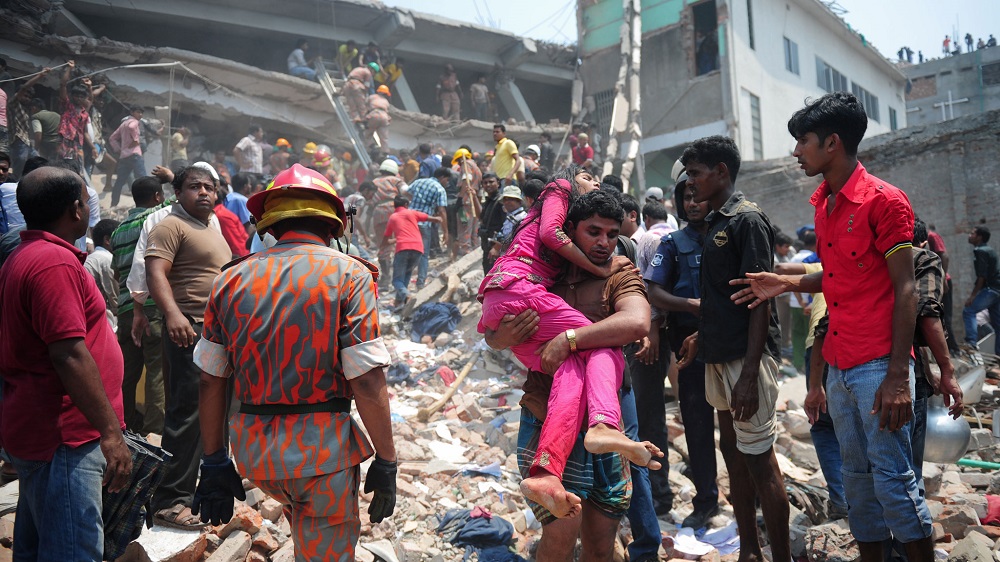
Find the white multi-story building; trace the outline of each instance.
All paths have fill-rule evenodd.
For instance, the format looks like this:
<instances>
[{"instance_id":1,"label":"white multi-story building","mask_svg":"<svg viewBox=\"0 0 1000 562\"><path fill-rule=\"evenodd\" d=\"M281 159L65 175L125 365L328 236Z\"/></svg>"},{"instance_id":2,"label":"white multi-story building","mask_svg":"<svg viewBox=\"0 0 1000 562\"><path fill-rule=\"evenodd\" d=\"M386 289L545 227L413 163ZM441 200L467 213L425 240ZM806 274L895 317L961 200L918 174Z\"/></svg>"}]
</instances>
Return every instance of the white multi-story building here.
<instances>
[{"instance_id":1,"label":"white multi-story building","mask_svg":"<svg viewBox=\"0 0 1000 562\"><path fill-rule=\"evenodd\" d=\"M668 184L671 166L689 142L714 133L735 137L746 161L787 156L794 145L786 127L789 116L809 99L834 91L850 91L863 100L869 117L868 136L904 127L906 118L904 95L906 77L820 0L706 0L690 3L684 0L642 0L641 116L643 135L640 152L644 155L647 186ZM589 118L603 134L609 127L614 85L620 62L620 31L624 13L621 0L579 1L581 68L585 96L593 96L593 112Z\"/></svg>"}]
</instances>

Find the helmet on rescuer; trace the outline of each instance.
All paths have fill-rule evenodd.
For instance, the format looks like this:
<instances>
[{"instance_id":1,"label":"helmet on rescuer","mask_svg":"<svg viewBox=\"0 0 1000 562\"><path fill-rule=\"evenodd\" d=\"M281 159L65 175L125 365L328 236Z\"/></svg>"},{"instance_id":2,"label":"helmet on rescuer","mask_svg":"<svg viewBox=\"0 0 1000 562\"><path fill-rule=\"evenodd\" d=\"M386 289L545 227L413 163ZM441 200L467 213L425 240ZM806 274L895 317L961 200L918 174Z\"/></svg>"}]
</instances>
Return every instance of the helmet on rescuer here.
<instances>
[{"instance_id":1,"label":"helmet on rescuer","mask_svg":"<svg viewBox=\"0 0 1000 562\"><path fill-rule=\"evenodd\" d=\"M316 217L330 223L335 237L339 237L343 234L347 218L343 202L337 195L335 189L326 177L299 164L295 164L277 175L265 190L252 195L247 202L247 208L254 217L257 231L263 233L276 223L286 219L305 217Z\"/></svg>"}]
</instances>

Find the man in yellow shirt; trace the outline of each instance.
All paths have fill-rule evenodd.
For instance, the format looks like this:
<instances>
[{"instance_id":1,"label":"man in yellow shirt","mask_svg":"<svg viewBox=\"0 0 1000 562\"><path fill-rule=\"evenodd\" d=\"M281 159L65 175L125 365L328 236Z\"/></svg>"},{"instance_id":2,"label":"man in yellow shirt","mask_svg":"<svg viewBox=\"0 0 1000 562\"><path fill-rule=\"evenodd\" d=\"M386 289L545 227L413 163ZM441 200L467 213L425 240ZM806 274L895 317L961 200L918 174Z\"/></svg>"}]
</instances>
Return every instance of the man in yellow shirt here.
<instances>
[{"instance_id":1,"label":"man in yellow shirt","mask_svg":"<svg viewBox=\"0 0 1000 562\"><path fill-rule=\"evenodd\" d=\"M497 143L493 158L491 161L489 170L496 174L501 180L501 185L517 185L514 177L516 172L521 165L517 145L510 139L506 137L506 128L502 123L494 124L493 131L493 139Z\"/></svg>"},{"instance_id":2,"label":"man in yellow shirt","mask_svg":"<svg viewBox=\"0 0 1000 562\"><path fill-rule=\"evenodd\" d=\"M340 45L337 52L337 59L338 65L344 77L354 68L354 62L357 58L359 53L357 46L354 40L349 40L344 44Z\"/></svg>"},{"instance_id":3,"label":"man in yellow shirt","mask_svg":"<svg viewBox=\"0 0 1000 562\"><path fill-rule=\"evenodd\" d=\"M382 71L375 75L375 79L377 83L386 85L393 89L395 83L401 76L403 72L403 67L404 63L403 59L397 58L390 63L382 67Z\"/></svg>"}]
</instances>

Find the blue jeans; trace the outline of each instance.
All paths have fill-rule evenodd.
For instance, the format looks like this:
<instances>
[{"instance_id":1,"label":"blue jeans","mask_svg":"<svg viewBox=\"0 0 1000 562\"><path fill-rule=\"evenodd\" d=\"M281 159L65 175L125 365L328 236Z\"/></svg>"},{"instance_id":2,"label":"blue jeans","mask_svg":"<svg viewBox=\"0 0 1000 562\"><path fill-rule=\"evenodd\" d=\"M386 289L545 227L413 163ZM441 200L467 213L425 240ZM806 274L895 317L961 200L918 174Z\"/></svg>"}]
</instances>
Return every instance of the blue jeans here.
<instances>
[{"instance_id":1,"label":"blue jeans","mask_svg":"<svg viewBox=\"0 0 1000 562\"><path fill-rule=\"evenodd\" d=\"M424 250L420 257L417 270L417 280L416 285L418 290L422 289L426 281L429 267L429 252L433 246L432 243L437 232L434 223L427 222L418 224L423 242Z\"/></svg>"},{"instance_id":2,"label":"blue jeans","mask_svg":"<svg viewBox=\"0 0 1000 562\"><path fill-rule=\"evenodd\" d=\"M118 205L120 199L122 188L128 181L130 176L134 176L133 181L147 175L143 157L141 154L122 158L118 161L116 171L117 177L113 185L111 205L113 207Z\"/></svg>"},{"instance_id":3,"label":"blue jeans","mask_svg":"<svg viewBox=\"0 0 1000 562\"><path fill-rule=\"evenodd\" d=\"M632 529L634 540L628 547L630 561L641 561L646 559L657 560L657 551L661 543L660 529L654 507L648 469L629 463L633 487L631 502L627 512ZM633 440L638 440L638 420L634 392L630 388L620 391L621 417L626 436ZM669 469L665 458L660 460L664 465L664 473Z\"/></svg>"},{"instance_id":4,"label":"blue jeans","mask_svg":"<svg viewBox=\"0 0 1000 562\"><path fill-rule=\"evenodd\" d=\"M1000 354L1000 292L989 288L983 288L974 298L971 306L966 306L963 310L963 317L965 332L965 341L970 344L976 345L978 341L978 328L976 316L981 310L988 310L990 315L990 323L993 329L997 334L994 353Z\"/></svg>"},{"instance_id":5,"label":"blue jeans","mask_svg":"<svg viewBox=\"0 0 1000 562\"><path fill-rule=\"evenodd\" d=\"M407 288L414 268L417 267L423 257L423 253L415 250L401 250L394 255L392 269L392 284L396 292L396 299L401 302L407 298L408 294Z\"/></svg>"},{"instance_id":6,"label":"blue jeans","mask_svg":"<svg viewBox=\"0 0 1000 562\"><path fill-rule=\"evenodd\" d=\"M14 532L13 560L20 562L34 561L103 560L104 540L102 514L102 480L107 463L97 440L74 448L62 445L57 448L51 461L27 461L12 457L19 479L19 493Z\"/></svg>"},{"instance_id":7,"label":"blue jeans","mask_svg":"<svg viewBox=\"0 0 1000 562\"><path fill-rule=\"evenodd\" d=\"M23 167L26 161L33 156L37 156L37 152L30 146L19 139L13 138L10 143L11 170L19 179L22 174ZM14 133L8 133L12 135Z\"/></svg>"},{"instance_id":8,"label":"blue jeans","mask_svg":"<svg viewBox=\"0 0 1000 562\"><path fill-rule=\"evenodd\" d=\"M307 66L297 66L290 69L289 72L291 75L313 81L317 80L316 79L316 71L311 68Z\"/></svg>"},{"instance_id":9,"label":"blue jeans","mask_svg":"<svg viewBox=\"0 0 1000 562\"><path fill-rule=\"evenodd\" d=\"M847 503L842 472L843 463L841 457L840 444L829 412L821 412L816 422L811 426L810 431L813 442L822 471L827 484L831 506L842 513L847 513ZM804 353L806 378L810 376L810 363L813 347L809 346ZM826 386L828 375L824 373L823 380L824 388Z\"/></svg>"},{"instance_id":10,"label":"blue jeans","mask_svg":"<svg viewBox=\"0 0 1000 562\"><path fill-rule=\"evenodd\" d=\"M887 356L844 370L830 366L827 383L828 406L841 447L842 471L849 508L848 515L851 531L859 542L879 542L892 538L904 543L920 540L932 535L932 523L926 503L920 492L912 466L911 421L898 430L892 432L879 430L879 414L870 414L877 390L886 377L889 361ZM913 364L911 360L909 382L912 396L914 389Z\"/></svg>"}]
</instances>

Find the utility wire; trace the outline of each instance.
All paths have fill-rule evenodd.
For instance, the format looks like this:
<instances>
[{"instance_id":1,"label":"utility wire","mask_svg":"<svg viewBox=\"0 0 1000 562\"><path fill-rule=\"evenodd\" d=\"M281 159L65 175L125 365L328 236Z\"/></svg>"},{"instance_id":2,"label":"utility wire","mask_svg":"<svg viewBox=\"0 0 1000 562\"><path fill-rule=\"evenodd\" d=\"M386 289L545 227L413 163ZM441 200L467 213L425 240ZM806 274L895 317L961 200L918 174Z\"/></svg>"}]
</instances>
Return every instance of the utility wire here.
<instances>
[{"instance_id":1,"label":"utility wire","mask_svg":"<svg viewBox=\"0 0 1000 562\"><path fill-rule=\"evenodd\" d=\"M46 68L42 70L34 73L19 77L2 80L0 80L0 83L13 82L28 79L46 72ZM48 68L47 71L52 71L60 68L67 65L69 63L64 63L57 66Z\"/></svg>"}]
</instances>

